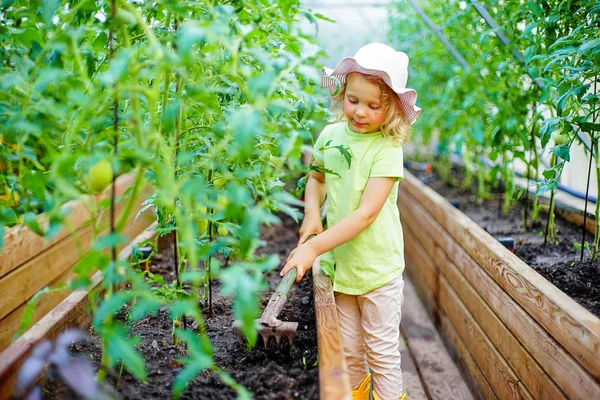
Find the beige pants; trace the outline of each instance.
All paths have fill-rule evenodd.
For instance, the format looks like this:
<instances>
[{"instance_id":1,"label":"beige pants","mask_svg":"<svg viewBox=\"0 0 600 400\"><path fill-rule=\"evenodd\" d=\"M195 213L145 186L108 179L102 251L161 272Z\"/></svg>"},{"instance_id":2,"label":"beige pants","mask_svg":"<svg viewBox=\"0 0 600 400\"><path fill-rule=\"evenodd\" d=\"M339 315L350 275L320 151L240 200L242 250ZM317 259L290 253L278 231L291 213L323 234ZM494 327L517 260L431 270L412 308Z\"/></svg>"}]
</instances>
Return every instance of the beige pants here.
<instances>
[{"instance_id":1,"label":"beige pants","mask_svg":"<svg viewBox=\"0 0 600 400\"><path fill-rule=\"evenodd\" d=\"M400 276L387 284L363 295L351 295L336 293L335 297L346 362L349 373L352 390L356 389L368 373L368 367L372 369L374 390L380 400L397 400L403 395L403 384L401 366L401 359L399 347L401 310L403 299L404 280Z\"/></svg>"}]
</instances>

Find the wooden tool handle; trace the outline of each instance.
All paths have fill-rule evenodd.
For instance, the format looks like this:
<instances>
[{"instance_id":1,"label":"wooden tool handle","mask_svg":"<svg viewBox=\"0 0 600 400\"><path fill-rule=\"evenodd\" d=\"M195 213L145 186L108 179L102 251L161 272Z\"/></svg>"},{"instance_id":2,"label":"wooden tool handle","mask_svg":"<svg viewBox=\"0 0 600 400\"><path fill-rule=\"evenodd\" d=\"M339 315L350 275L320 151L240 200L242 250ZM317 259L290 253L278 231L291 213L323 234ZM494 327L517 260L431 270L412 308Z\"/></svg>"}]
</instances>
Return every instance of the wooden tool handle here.
<instances>
[{"instance_id":1,"label":"wooden tool handle","mask_svg":"<svg viewBox=\"0 0 600 400\"><path fill-rule=\"evenodd\" d=\"M285 304L290 290L297 277L298 272L296 267L292 267L283 277L276 290L271 297L259 320L259 323L270 326L278 326L281 322L277 320L277 316ZM313 234L306 240L310 240L317 235Z\"/></svg>"}]
</instances>

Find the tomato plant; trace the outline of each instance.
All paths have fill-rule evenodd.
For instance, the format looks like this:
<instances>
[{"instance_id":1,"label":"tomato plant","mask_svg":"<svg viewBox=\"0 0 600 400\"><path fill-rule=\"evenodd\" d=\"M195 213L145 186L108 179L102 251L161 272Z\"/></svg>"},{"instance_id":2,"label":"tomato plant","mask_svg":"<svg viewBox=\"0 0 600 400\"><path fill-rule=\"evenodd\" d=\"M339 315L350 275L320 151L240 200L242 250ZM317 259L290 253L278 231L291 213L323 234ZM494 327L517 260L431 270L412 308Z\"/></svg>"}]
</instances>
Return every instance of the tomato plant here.
<instances>
[{"instance_id":1,"label":"tomato plant","mask_svg":"<svg viewBox=\"0 0 600 400\"><path fill-rule=\"evenodd\" d=\"M279 265L278 256L256 256L262 225L278 223L277 211L299 216L295 207L301 203L283 187L302 171L302 144L312 140L312 133L326 117L325 106L313 97L319 76L314 64L321 51L297 28L299 18L316 19L295 0L272 2L266 0L217 2L208 0L133 2L123 0L101 1L3 1L0 19L2 69L0 75L0 120L4 126L0 164L2 171L0 228L15 225L22 214L27 225L49 238L61 228L64 217L60 207L68 200L103 190L115 176L131 171L135 177L121 217L112 220L110 233L96 232L94 248L74 267L80 276L77 286L85 285L95 268L102 271L107 292L94 311L93 325L103 341L102 372L121 363L138 379L145 380L144 360L134 348L140 339L130 336L127 323L113 317L127 302L133 306L128 318L133 321L168 305L174 322L174 336L186 342L191 355L173 387L175 397L182 394L188 381L207 368L216 371L242 395L246 392L215 366L198 299L210 307L211 279L221 279L223 293L232 296L235 315L252 344L256 341L257 294L264 286L263 273ZM160 235L174 235L176 282L165 282L161 290L152 290L152 282L116 258L116 246L126 240L122 234L130 214L154 212ZM132 207L147 181L155 189L140 211ZM41 230L32 217L43 210L51 220L47 230ZM198 333L187 330L184 316L198 321ZM111 201L97 204L94 212L114 206L114 194ZM229 265L221 265L213 256L223 252Z\"/></svg>"},{"instance_id":2,"label":"tomato plant","mask_svg":"<svg viewBox=\"0 0 600 400\"><path fill-rule=\"evenodd\" d=\"M461 155L469 175L476 174L480 196L486 195L485 182L496 182L498 173L502 178L505 194L505 212L510 204L514 192L513 165L517 159L526 165L529 184L537 187L537 195L556 188L565 163L570 160L570 148L574 142L584 143L589 136L593 155L598 156L598 108L597 81L600 56L600 41L597 34L600 6L594 1L564 1L481 2L489 14L500 23L501 32L495 32L477 12L470 1L432 1L423 6L425 11L469 64L469 69L463 69L414 11L405 3L399 3L391 17L392 35L399 43L411 44L405 49L412 58L412 82L421 95L425 118L418 121L422 143L431 143L433 132L439 132L437 149L443 158L453 152ZM550 140L554 131L568 139L555 142ZM600 238L597 234L592 245L595 260ZM503 32L510 41L506 47L497 38ZM531 214L536 217L538 209L536 197ZM596 214L600 211L597 203Z\"/></svg>"}]
</instances>

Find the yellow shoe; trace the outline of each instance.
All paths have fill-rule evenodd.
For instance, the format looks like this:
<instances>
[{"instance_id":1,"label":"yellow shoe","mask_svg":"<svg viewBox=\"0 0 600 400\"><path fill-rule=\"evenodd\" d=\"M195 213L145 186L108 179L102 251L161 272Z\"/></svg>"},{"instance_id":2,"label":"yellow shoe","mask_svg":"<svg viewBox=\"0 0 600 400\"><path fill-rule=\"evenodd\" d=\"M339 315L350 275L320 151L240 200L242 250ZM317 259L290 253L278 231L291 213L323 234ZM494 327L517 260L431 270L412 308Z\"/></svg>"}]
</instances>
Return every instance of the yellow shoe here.
<instances>
[{"instance_id":1,"label":"yellow shoe","mask_svg":"<svg viewBox=\"0 0 600 400\"><path fill-rule=\"evenodd\" d=\"M398 400L406 400L406 394L407 393L403 394L401 398Z\"/></svg>"},{"instance_id":2,"label":"yellow shoe","mask_svg":"<svg viewBox=\"0 0 600 400\"><path fill-rule=\"evenodd\" d=\"M369 396L371 379L371 374L368 374L363 380L360 384L358 388L356 390L352 391L352 399L355 400L369 400Z\"/></svg>"}]
</instances>

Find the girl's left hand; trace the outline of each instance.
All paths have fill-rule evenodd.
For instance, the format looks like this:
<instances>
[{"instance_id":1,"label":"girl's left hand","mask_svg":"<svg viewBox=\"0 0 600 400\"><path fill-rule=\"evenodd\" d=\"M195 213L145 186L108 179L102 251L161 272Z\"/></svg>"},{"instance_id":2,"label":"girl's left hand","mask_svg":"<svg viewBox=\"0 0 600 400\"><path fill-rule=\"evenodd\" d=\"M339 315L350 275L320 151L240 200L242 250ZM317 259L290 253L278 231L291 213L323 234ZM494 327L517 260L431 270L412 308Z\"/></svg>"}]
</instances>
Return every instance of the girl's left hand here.
<instances>
[{"instance_id":1,"label":"girl's left hand","mask_svg":"<svg viewBox=\"0 0 600 400\"><path fill-rule=\"evenodd\" d=\"M316 252L308 242L299 246L291 252L287 259L287 262L281 271L279 276L284 276L288 271L294 267L296 267L298 272L296 282L299 282L307 271L311 268L317 256Z\"/></svg>"}]
</instances>

